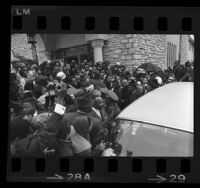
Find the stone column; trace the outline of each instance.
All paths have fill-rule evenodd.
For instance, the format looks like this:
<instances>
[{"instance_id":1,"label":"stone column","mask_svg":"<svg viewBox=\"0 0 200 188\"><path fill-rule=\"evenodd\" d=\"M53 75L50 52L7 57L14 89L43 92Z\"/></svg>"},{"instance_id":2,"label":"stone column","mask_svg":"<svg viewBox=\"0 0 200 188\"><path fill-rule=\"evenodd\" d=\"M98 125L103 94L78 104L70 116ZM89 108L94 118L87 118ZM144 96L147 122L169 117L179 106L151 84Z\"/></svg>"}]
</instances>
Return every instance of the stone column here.
<instances>
[{"instance_id":1,"label":"stone column","mask_svg":"<svg viewBox=\"0 0 200 188\"><path fill-rule=\"evenodd\" d=\"M184 65L186 61L188 61L189 44L189 42L188 35L180 35L180 42L179 51L180 55L179 53L180 60L180 64Z\"/></svg>"},{"instance_id":2,"label":"stone column","mask_svg":"<svg viewBox=\"0 0 200 188\"><path fill-rule=\"evenodd\" d=\"M100 39L95 40L91 41L91 45L94 49L94 60L95 64L97 62L103 62L103 53L102 49L104 44L104 40Z\"/></svg>"},{"instance_id":3,"label":"stone column","mask_svg":"<svg viewBox=\"0 0 200 188\"><path fill-rule=\"evenodd\" d=\"M38 64L38 60L36 48L36 44L34 43L31 44L32 54L33 60L37 62Z\"/></svg>"}]
</instances>

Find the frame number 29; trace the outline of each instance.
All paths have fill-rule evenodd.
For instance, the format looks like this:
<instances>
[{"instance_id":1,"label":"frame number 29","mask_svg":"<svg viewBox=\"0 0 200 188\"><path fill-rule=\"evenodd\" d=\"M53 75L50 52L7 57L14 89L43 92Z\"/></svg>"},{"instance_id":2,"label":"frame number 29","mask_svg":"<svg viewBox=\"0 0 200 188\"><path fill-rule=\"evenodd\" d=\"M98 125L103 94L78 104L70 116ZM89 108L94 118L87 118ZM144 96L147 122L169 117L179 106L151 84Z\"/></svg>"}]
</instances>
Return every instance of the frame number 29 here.
<instances>
[{"instance_id":1,"label":"frame number 29","mask_svg":"<svg viewBox=\"0 0 200 188\"><path fill-rule=\"evenodd\" d=\"M185 175L182 174L178 175L172 174L168 177L170 177L169 182L174 183L181 183L185 181L186 179Z\"/></svg>"}]
</instances>

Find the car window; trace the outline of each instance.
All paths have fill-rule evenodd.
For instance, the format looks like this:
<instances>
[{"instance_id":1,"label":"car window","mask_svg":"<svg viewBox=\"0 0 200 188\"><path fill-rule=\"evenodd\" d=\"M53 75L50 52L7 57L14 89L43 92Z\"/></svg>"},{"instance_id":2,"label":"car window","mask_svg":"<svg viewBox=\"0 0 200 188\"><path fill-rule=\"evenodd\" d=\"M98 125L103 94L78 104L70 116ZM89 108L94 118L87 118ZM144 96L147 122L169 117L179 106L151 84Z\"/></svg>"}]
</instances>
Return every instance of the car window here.
<instances>
[{"instance_id":1,"label":"car window","mask_svg":"<svg viewBox=\"0 0 200 188\"><path fill-rule=\"evenodd\" d=\"M115 125L115 131L117 131L116 138L117 143L121 145L122 149L120 155L121 156L126 156L131 154L131 156L163 156L167 157L174 156L181 157L185 156L189 157L193 156L193 134L188 132L183 131L160 126L151 124L132 121L124 120L116 120Z\"/></svg>"}]
</instances>

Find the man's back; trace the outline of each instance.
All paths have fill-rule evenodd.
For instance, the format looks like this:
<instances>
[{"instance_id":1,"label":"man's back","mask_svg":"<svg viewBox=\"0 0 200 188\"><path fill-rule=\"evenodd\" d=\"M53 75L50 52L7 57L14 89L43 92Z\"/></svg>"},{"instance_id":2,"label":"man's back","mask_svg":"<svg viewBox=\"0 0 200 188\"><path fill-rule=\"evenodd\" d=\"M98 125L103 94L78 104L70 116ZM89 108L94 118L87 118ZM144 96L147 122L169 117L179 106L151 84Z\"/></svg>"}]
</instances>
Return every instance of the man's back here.
<instances>
[{"instance_id":1,"label":"man's back","mask_svg":"<svg viewBox=\"0 0 200 188\"><path fill-rule=\"evenodd\" d=\"M63 116L61 129L60 130L58 134L60 135L58 136L65 138L63 137L67 136L65 135L70 133L70 130L69 125L72 125L73 120L77 117L83 116L87 116L90 117L93 123L93 127L90 133L90 137L91 143L92 145L96 145L96 138L98 137L99 133L99 132L102 128L102 124L101 120L95 117L94 117L92 113L87 113L76 111L77 112L67 113Z\"/></svg>"}]
</instances>

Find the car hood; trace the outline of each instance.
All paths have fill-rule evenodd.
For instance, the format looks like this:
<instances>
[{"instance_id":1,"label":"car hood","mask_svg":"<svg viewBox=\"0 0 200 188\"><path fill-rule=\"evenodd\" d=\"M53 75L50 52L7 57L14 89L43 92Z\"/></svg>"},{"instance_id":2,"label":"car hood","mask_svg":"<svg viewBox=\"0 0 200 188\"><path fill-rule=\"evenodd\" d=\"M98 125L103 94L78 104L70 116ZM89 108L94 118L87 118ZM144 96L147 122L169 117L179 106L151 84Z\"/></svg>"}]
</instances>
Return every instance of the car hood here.
<instances>
[{"instance_id":1,"label":"car hood","mask_svg":"<svg viewBox=\"0 0 200 188\"><path fill-rule=\"evenodd\" d=\"M144 122L158 125L172 128L186 131L193 132L193 119L194 113L193 115L194 104L193 99L194 101L194 86L193 82L174 82L176 83L171 83L160 87L148 93L141 97L137 100L132 103L127 107L118 115L116 119L124 119Z\"/></svg>"}]
</instances>

